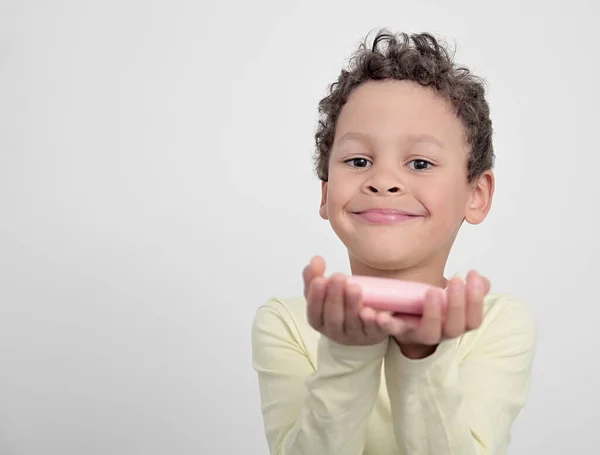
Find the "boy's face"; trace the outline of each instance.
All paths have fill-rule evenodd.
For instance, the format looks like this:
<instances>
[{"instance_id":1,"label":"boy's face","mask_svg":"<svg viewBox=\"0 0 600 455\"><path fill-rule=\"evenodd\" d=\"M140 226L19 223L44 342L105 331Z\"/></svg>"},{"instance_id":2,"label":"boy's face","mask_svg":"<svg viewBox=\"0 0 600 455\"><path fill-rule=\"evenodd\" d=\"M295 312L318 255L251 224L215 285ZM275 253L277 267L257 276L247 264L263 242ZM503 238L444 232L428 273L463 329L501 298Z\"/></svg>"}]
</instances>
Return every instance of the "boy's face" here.
<instances>
[{"instance_id":1,"label":"boy's face","mask_svg":"<svg viewBox=\"0 0 600 455\"><path fill-rule=\"evenodd\" d=\"M489 170L473 185L467 181L468 146L463 125L453 112L450 105L433 91L408 81L370 81L358 87L352 94L339 115L329 165L329 179L322 186L321 216L329 220L334 230L349 251L353 273L368 273L369 269L393 271L411 268L443 268L452 245L463 220L475 224L483 221L490 207L494 184L493 175Z\"/></svg>"}]
</instances>

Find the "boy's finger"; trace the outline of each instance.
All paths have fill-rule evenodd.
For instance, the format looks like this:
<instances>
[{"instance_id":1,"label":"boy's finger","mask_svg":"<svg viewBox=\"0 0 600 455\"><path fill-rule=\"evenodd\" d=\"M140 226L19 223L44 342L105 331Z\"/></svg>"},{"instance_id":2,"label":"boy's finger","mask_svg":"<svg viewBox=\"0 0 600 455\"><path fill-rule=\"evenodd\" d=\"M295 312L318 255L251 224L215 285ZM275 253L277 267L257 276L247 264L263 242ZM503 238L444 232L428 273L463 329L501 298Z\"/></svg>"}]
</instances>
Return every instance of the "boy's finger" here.
<instances>
[{"instance_id":1,"label":"boy's finger","mask_svg":"<svg viewBox=\"0 0 600 455\"><path fill-rule=\"evenodd\" d=\"M410 331L414 329L414 326L410 324L406 321L401 318L395 317L390 314L385 312L382 312L377 315L377 323L380 329L381 330L388 335L396 337L401 337Z\"/></svg>"},{"instance_id":2,"label":"boy's finger","mask_svg":"<svg viewBox=\"0 0 600 455\"><path fill-rule=\"evenodd\" d=\"M303 270L304 295L306 296L311 282L315 277L319 276L323 276L325 271L325 262L321 257L317 256L312 258L310 262Z\"/></svg>"},{"instance_id":3,"label":"boy's finger","mask_svg":"<svg viewBox=\"0 0 600 455\"><path fill-rule=\"evenodd\" d=\"M344 327L344 289L346 282L346 278L341 275L334 275L329 281L326 288L325 294L323 314L324 323L326 332L336 338L340 338L343 337Z\"/></svg>"},{"instance_id":4,"label":"boy's finger","mask_svg":"<svg viewBox=\"0 0 600 455\"><path fill-rule=\"evenodd\" d=\"M477 328L481 325L483 318L483 304L486 286L489 286L488 282L476 273L473 273L467 277L466 304L466 330L473 330Z\"/></svg>"},{"instance_id":5,"label":"boy's finger","mask_svg":"<svg viewBox=\"0 0 600 455\"><path fill-rule=\"evenodd\" d=\"M345 304L344 331L347 337L354 340L363 338L364 335L363 330L363 325L359 315L361 304L361 287L353 283L347 283L345 286Z\"/></svg>"},{"instance_id":6,"label":"boy's finger","mask_svg":"<svg viewBox=\"0 0 600 455\"><path fill-rule=\"evenodd\" d=\"M468 274L467 278L467 282L471 281L480 280L481 284L480 287L484 296L489 293L491 288L491 284L489 279L483 276L476 271L472 271Z\"/></svg>"},{"instance_id":7,"label":"boy's finger","mask_svg":"<svg viewBox=\"0 0 600 455\"><path fill-rule=\"evenodd\" d=\"M404 323L408 324L411 328L415 329L419 327L422 317L413 314L395 313L392 315L394 318L398 318L401 319Z\"/></svg>"},{"instance_id":8,"label":"boy's finger","mask_svg":"<svg viewBox=\"0 0 600 455\"><path fill-rule=\"evenodd\" d=\"M309 323L315 330L320 331L324 327L323 309L326 287L326 279L322 277L318 277L313 280L308 289L307 294L307 318Z\"/></svg>"},{"instance_id":9,"label":"boy's finger","mask_svg":"<svg viewBox=\"0 0 600 455\"><path fill-rule=\"evenodd\" d=\"M453 278L448 285L448 294L447 305L443 327L442 335L447 338L455 338L464 333L466 324L466 309L465 286L461 278Z\"/></svg>"},{"instance_id":10,"label":"boy's finger","mask_svg":"<svg viewBox=\"0 0 600 455\"><path fill-rule=\"evenodd\" d=\"M308 291L310 284L312 280L312 272L311 274L310 264L303 269L302 275L303 279L304 290L303 292L305 297L308 298Z\"/></svg>"},{"instance_id":11,"label":"boy's finger","mask_svg":"<svg viewBox=\"0 0 600 455\"><path fill-rule=\"evenodd\" d=\"M491 288L491 284L488 278L482 276L478 274L477 274L483 281L483 294L485 295L489 293Z\"/></svg>"},{"instance_id":12,"label":"boy's finger","mask_svg":"<svg viewBox=\"0 0 600 455\"><path fill-rule=\"evenodd\" d=\"M419 326L416 332L416 336L420 343L430 345L434 345L439 343L442 334L441 307L443 303L443 296L436 290L429 290L425 298L423 315Z\"/></svg>"},{"instance_id":13,"label":"boy's finger","mask_svg":"<svg viewBox=\"0 0 600 455\"><path fill-rule=\"evenodd\" d=\"M323 258L319 256L315 256L311 261L310 266L311 266L311 270L313 277L319 276L323 276L325 272L326 268L326 264Z\"/></svg>"},{"instance_id":14,"label":"boy's finger","mask_svg":"<svg viewBox=\"0 0 600 455\"><path fill-rule=\"evenodd\" d=\"M377 312L373 308L367 307L362 307L359 312L359 315L362 322L362 326L365 337L370 338L375 338L381 334L381 330L377 323Z\"/></svg>"}]
</instances>

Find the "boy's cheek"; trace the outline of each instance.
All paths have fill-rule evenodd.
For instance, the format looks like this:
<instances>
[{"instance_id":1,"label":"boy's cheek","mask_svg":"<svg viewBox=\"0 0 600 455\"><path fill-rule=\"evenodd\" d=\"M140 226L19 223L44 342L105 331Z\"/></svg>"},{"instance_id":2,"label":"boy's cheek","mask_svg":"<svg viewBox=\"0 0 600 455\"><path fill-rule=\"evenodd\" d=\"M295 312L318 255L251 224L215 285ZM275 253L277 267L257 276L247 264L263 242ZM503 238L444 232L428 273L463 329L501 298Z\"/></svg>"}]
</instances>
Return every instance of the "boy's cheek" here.
<instances>
[{"instance_id":1,"label":"boy's cheek","mask_svg":"<svg viewBox=\"0 0 600 455\"><path fill-rule=\"evenodd\" d=\"M467 200L466 194L461 191L457 191L456 186L448 185L440 185L436 186L432 186L422 193L421 201L426 207L431 214L443 212L448 214L461 212L465 207Z\"/></svg>"}]
</instances>

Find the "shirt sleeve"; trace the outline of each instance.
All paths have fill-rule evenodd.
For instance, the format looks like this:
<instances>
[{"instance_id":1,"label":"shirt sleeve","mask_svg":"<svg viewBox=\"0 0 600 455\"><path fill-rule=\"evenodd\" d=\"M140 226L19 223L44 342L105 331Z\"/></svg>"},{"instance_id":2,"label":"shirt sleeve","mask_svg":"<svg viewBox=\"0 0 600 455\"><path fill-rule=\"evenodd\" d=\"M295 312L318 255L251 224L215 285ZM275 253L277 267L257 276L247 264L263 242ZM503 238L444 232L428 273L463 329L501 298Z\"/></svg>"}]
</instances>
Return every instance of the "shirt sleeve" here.
<instances>
[{"instance_id":1,"label":"shirt sleeve","mask_svg":"<svg viewBox=\"0 0 600 455\"><path fill-rule=\"evenodd\" d=\"M449 340L441 343L434 354L422 360L411 360L405 357L396 343L391 341L385 360L385 374L391 406L396 440L401 452L422 455L505 455L510 441L511 427L525 403L529 391L531 370L537 338L536 325L530 311L519 300L511 300L488 311L487 321L476 331L468 335L472 337L472 347L465 351L458 348L460 340Z\"/></svg>"},{"instance_id":2,"label":"shirt sleeve","mask_svg":"<svg viewBox=\"0 0 600 455\"><path fill-rule=\"evenodd\" d=\"M358 455L363 453L369 417L372 412L380 384L383 360L387 351L388 341L376 345L363 347L345 346L333 342L325 337L321 337L318 344L317 359L318 367L313 364L294 327L286 321L285 309L279 310L264 305L257 311L252 330L253 366L258 375L264 425L269 448L271 455Z\"/></svg>"}]
</instances>

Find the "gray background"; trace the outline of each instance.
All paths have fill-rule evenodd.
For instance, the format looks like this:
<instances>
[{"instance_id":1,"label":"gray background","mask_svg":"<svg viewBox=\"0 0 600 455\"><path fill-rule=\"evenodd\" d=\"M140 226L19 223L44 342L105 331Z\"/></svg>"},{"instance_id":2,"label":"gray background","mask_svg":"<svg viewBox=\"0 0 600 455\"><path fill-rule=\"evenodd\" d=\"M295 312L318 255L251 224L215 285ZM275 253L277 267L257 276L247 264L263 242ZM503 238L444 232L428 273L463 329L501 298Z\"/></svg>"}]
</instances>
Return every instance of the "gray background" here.
<instances>
[{"instance_id":1,"label":"gray background","mask_svg":"<svg viewBox=\"0 0 600 455\"><path fill-rule=\"evenodd\" d=\"M250 328L256 307L270 297L301 294L301 269L313 254L323 254L331 271L347 271L345 251L318 214L319 185L310 167L317 103L359 41L369 30L382 26L413 32L429 30L458 44L457 58L487 78L496 134L498 188L493 210L485 224L462 230L447 270L450 274L475 268L490 277L495 291L519 294L530 303L539 321L540 340L530 401L515 426L511 454L591 453L598 444L600 362L596 348L599 319L598 283L598 102L597 3L590 1L548 2L382 1L272 2L92 1L2 1L0 12L0 454L266 454L256 379L251 367Z\"/></svg>"}]
</instances>

